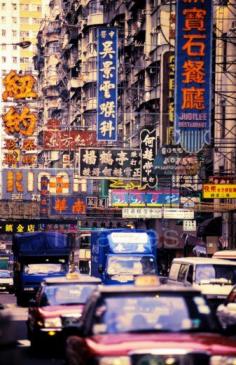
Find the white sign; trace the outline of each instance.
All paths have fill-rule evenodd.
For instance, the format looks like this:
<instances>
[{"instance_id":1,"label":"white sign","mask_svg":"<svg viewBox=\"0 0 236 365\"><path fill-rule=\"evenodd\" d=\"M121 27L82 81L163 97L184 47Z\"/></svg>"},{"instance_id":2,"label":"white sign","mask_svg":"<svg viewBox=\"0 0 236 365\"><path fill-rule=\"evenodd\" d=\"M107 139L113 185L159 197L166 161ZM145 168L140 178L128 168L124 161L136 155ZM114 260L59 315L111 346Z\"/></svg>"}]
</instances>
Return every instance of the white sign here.
<instances>
[{"instance_id":1,"label":"white sign","mask_svg":"<svg viewBox=\"0 0 236 365\"><path fill-rule=\"evenodd\" d=\"M122 211L122 218L136 218L151 219L155 219L162 218L162 209L154 208L133 208L129 207L131 208L123 208Z\"/></svg>"},{"instance_id":2,"label":"white sign","mask_svg":"<svg viewBox=\"0 0 236 365\"><path fill-rule=\"evenodd\" d=\"M196 230L196 220L184 220L183 223L183 231L188 231L186 232L193 231L195 232Z\"/></svg>"},{"instance_id":3,"label":"white sign","mask_svg":"<svg viewBox=\"0 0 236 365\"><path fill-rule=\"evenodd\" d=\"M111 238L111 239L114 244L118 244L116 248L116 249L123 250L122 246L123 244L127 244L131 242L134 242L138 244L146 244L148 241L148 236L146 232L138 232L140 233L134 232L113 232L110 234Z\"/></svg>"},{"instance_id":4,"label":"white sign","mask_svg":"<svg viewBox=\"0 0 236 365\"><path fill-rule=\"evenodd\" d=\"M191 220L194 219L194 211L186 210L187 209L169 208L164 208L163 211L163 218L166 219L187 219Z\"/></svg>"}]
</instances>

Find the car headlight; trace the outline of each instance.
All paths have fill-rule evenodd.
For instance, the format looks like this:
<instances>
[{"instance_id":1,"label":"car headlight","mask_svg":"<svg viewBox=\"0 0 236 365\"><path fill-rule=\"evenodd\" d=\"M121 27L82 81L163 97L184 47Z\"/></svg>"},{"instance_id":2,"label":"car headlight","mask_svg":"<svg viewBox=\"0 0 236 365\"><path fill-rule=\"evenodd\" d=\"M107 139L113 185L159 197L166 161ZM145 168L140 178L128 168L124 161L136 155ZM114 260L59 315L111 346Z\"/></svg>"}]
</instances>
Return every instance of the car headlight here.
<instances>
[{"instance_id":1,"label":"car headlight","mask_svg":"<svg viewBox=\"0 0 236 365\"><path fill-rule=\"evenodd\" d=\"M99 365L131 365L131 362L129 357L125 356L122 356L118 357L103 357L99 359Z\"/></svg>"},{"instance_id":2,"label":"car headlight","mask_svg":"<svg viewBox=\"0 0 236 365\"><path fill-rule=\"evenodd\" d=\"M56 317L54 318L48 318L44 320L44 326L47 328L60 328L62 326L61 319L60 317Z\"/></svg>"},{"instance_id":3,"label":"car headlight","mask_svg":"<svg viewBox=\"0 0 236 365\"><path fill-rule=\"evenodd\" d=\"M210 364L213 365L236 365L236 357L226 356L213 356L212 355Z\"/></svg>"}]
</instances>

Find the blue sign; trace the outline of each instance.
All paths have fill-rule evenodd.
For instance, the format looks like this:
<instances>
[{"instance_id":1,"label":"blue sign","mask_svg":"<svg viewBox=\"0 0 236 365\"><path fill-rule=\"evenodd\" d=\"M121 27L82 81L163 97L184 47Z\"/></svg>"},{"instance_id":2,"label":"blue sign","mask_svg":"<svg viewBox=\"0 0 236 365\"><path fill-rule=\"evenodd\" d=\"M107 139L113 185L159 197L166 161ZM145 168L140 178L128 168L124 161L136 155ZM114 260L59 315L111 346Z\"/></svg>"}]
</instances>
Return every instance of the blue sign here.
<instances>
[{"instance_id":1,"label":"blue sign","mask_svg":"<svg viewBox=\"0 0 236 365\"><path fill-rule=\"evenodd\" d=\"M97 71L98 75L97 78L98 82L97 89L97 141L117 141L117 79L118 57L118 47L117 45L118 37L116 28L98 28L97 33L98 50L97 53Z\"/></svg>"},{"instance_id":2,"label":"blue sign","mask_svg":"<svg viewBox=\"0 0 236 365\"><path fill-rule=\"evenodd\" d=\"M181 145L185 151L195 153L201 150L205 143L210 145L211 129L211 84L212 62L212 0L196 0L192 1L180 0L177 2L176 43L176 59L175 68L176 72L175 85L175 143Z\"/></svg>"}]
</instances>

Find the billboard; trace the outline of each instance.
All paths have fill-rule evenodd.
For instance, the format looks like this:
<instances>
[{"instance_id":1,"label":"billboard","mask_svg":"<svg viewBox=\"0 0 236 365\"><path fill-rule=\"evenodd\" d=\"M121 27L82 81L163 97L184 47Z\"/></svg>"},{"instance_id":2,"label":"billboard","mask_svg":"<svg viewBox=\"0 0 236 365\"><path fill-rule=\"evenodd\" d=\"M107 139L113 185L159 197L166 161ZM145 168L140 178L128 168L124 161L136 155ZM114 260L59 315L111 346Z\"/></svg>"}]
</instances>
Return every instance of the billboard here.
<instances>
[{"instance_id":1,"label":"billboard","mask_svg":"<svg viewBox=\"0 0 236 365\"><path fill-rule=\"evenodd\" d=\"M212 63L212 0L205 1L199 0L192 1L180 0L177 3L177 9L176 14L177 18L176 27L176 47L175 68L176 72L175 85L175 123L174 127L175 143L180 143L186 152L197 152L201 150L205 144L209 144L211 136L211 85Z\"/></svg>"},{"instance_id":2,"label":"billboard","mask_svg":"<svg viewBox=\"0 0 236 365\"><path fill-rule=\"evenodd\" d=\"M97 42L98 46L97 53L97 104L97 141L117 141L117 80L118 58L118 35L117 28L111 28L99 27L97 30Z\"/></svg>"},{"instance_id":3,"label":"billboard","mask_svg":"<svg viewBox=\"0 0 236 365\"><path fill-rule=\"evenodd\" d=\"M117 189L113 189L109 191L109 205L113 207L146 207L179 206L179 190L162 189L158 191L146 190L147 191L133 190Z\"/></svg>"},{"instance_id":4,"label":"billboard","mask_svg":"<svg viewBox=\"0 0 236 365\"><path fill-rule=\"evenodd\" d=\"M140 150L131 149L103 148L80 148L80 153L79 176L81 177L91 179L112 179L110 178L127 179L140 180Z\"/></svg>"}]
</instances>

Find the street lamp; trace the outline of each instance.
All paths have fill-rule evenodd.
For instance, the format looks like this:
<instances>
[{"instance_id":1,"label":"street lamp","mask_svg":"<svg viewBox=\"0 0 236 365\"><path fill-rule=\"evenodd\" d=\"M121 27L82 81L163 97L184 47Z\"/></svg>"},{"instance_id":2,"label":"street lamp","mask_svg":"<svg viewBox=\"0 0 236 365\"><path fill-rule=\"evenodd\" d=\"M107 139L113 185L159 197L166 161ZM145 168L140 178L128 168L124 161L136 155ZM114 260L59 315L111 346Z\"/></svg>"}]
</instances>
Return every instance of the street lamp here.
<instances>
[{"instance_id":1,"label":"street lamp","mask_svg":"<svg viewBox=\"0 0 236 365\"><path fill-rule=\"evenodd\" d=\"M8 43L4 43L0 44L3 46L8 45L18 46L24 49L30 47L31 43L30 41L19 41L21 42L12 43L6 44Z\"/></svg>"}]
</instances>

